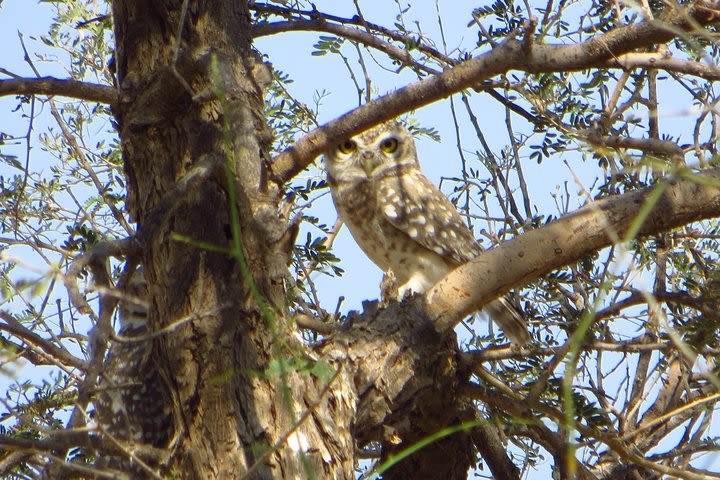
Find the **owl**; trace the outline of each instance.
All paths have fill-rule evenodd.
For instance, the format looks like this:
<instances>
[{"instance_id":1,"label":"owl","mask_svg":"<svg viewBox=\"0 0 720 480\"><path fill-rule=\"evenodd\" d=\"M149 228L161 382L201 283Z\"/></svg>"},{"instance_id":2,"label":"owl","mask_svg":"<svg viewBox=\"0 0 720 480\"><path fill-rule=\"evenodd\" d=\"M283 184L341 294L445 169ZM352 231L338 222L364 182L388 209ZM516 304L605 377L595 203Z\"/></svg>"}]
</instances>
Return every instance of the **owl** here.
<instances>
[{"instance_id":1,"label":"owl","mask_svg":"<svg viewBox=\"0 0 720 480\"><path fill-rule=\"evenodd\" d=\"M146 281L141 269L137 269L121 293L119 304L120 322L119 339L112 343L99 380L99 391L95 400L97 418L99 425L128 451L133 451L133 445L143 444L166 449L174 435L174 429L169 390L153 358L153 342L147 324L148 295ZM98 458L97 465L133 472L133 478L149 478L147 472L126 455L106 455Z\"/></svg>"},{"instance_id":2,"label":"owl","mask_svg":"<svg viewBox=\"0 0 720 480\"><path fill-rule=\"evenodd\" d=\"M451 202L421 171L413 138L410 132L398 122L389 122L346 140L324 154L328 180L333 200L339 215L364 253L385 273L394 275L400 299L410 293L424 293L452 270L476 257L482 252L482 248ZM530 339L525 321L506 299L502 298L486 306L486 311L514 343L525 344Z\"/></svg>"}]
</instances>

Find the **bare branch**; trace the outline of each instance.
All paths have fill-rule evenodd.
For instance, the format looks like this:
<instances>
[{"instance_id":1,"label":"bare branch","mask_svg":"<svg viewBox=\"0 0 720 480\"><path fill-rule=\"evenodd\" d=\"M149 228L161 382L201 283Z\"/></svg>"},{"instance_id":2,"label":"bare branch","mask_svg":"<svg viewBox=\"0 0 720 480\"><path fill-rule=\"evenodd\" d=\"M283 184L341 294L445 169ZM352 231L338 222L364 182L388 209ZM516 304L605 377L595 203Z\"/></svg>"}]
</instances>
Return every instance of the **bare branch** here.
<instances>
[{"instance_id":1,"label":"bare branch","mask_svg":"<svg viewBox=\"0 0 720 480\"><path fill-rule=\"evenodd\" d=\"M510 479L508 480L520 479L518 468L513 464L503 443L496 426L485 420L481 420L478 425L471 432L474 444L492 471L494 478L499 479Z\"/></svg>"},{"instance_id":2,"label":"bare branch","mask_svg":"<svg viewBox=\"0 0 720 480\"><path fill-rule=\"evenodd\" d=\"M654 427L662 424L686 411L693 409L698 409L698 407L706 403L716 403L720 397L720 393L713 393L690 401L668 411L663 414L644 422L637 428L623 435L622 440L627 440Z\"/></svg>"},{"instance_id":3,"label":"bare branch","mask_svg":"<svg viewBox=\"0 0 720 480\"><path fill-rule=\"evenodd\" d=\"M5 475L5 478L9 478L9 472L20 464L27 461L30 457L34 456L32 451L16 451L14 452L8 452L3 454L2 458L0 458L0 475Z\"/></svg>"},{"instance_id":4,"label":"bare branch","mask_svg":"<svg viewBox=\"0 0 720 480\"><path fill-rule=\"evenodd\" d=\"M86 376L78 386L77 402L68 422L69 427L77 427L82 425L86 416L85 407L90 402L97 378L103 366L103 361L112 331L111 318L118 301L116 297L109 295L101 295L100 304L100 317L93 314L94 324L88 335L90 347L90 356L89 367L86 372ZM138 245L134 237L99 243L90 251L73 262L68 270L66 278L66 286L71 298L80 308L84 306L89 310L85 313L92 313L84 298L80 293L76 284L76 279L86 266L91 269L96 283L109 290L110 280L106 265L108 257L127 255L131 264L138 255ZM126 271L126 277L122 280L127 280L133 270ZM64 456L65 450L58 451Z\"/></svg>"},{"instance_id":5,"label":"bare branch","mask_svg":"<svg viewBox=\"0 0 720 480\"><path fill-rule=\"evenodd\" d=\"M57 451L80 447L95 450L102 453L127 456L128 452L125 447L93 434L93 430L83 428L54 432L52 436L42 439L23 438L4 435L0 435L0 449L15 451ZM169 454L167 450L154 447L150 445L134 444L132 449L134 455L140 458L160 462L165 461Z\"/></svg>"},{"instance_id":6,"label":"bare branch","mask_svg":"<svg viewBox=\"0 0 720 480\"><path fill-rule=\"evenodd\" d=\"M254 38L276 34L289 31L316 31L329 33L358 42L383 52L407 66L411 66L415 69L429 73L440 73L416 61L409 52L357 28L352 28L332 23L317 18L309 20L294 20L290 21L258 24L253 27L252 32Z\"/></svg>"},{"instance_id":7,"label":"bare branch","mask_svg":"<svg viewBox=\"0 0 720 480\"><path fill-rule=\"evenodd\" d=\"M655 52L651 53L636 53L626 54L610 60L607 62L607 66L631 70L635 68L658 69L697 76L709 80L720 80L720 68L714 65L709 65L698 62L676 58L660 52Z\"/></svg>"},{"instance_id":8,"label":"bare branch","mask_svg":"<svg viewBox=\"0 0 720 480\"><path fill-rule=\"evenodd\" d=\"M0 96L14 95L37 95L60 96L101 103L110 105L114 105L117 100L117 93L115 89L108 86L79 81L72 79L60 79L52 77L26 78L14 77L13 79L5 80L0 80Z\"/></svg>"},{"instance_id":9,"label":"bare branch","mask_svg":"<svg viewBox=\"0 0 720 480\"><path fill-rule=\"evenodd\" d=\"M83 270L94 263L103 266L109 257L116 257L127 256L131 258L137 258L139 251L139 247L137 241L133 236L128 238L98 243L89 251L73 260L64 279L64 282L72 303L77 309L83 313L92 313L91 308L80 291L77 284L77 278L81 276Z\"/></svg>"},{"instance_id":10,"label":"bare branch","mask_svg":"<svg viewBox=\"0 0 720 480\"><path fill-rule=\"evenodd\" d=\"M39 366L53 366L57 364L51 361L50 361L44 353L39 353L32 348L23 346L15 343L0 335L0 351L9 356L14 354L18 358L22 358L34 365ZM8 363L12 363L17 360L5 358L4 360ZM4 325L0 325L0 330L8 330Z\"/></svg>"},{"instance_id":11,"label":"bare branch","mask_svg":"<svg viewBox=\"0 0 720 480\"><path fill-rule=\"evenodd\" d=\"M0 310L0 318L5 322L0 324L0 329L18 338L59 362L63 365L85 371L89 368L88 364L84 361L74 356L64 348L55 344L26 328L10 314L4 311ZM38 352L33 352L34 356Z\"/></svg>"},{"instance_id":12,"label":"bare branch","mask_svg":"<svg viewBox=\"0 0 720 480\"><path fill-rule=\"evenodd\" d=\"M449 64L454 63L451 59L423 41L422 37L415 38L368 21L359 15L349 18L332 15L321 12L315 9L310 11L259 3L250 3L250 9L279 16L295 22L300 17L323 22L344 25L353 25L376 33L399 43L406 44L411 42L419 52L437 61L441 64ZM253 32L259 32L261 37L266 24L260 23L254 26ZM402 61L402 56L397 59ZM363 43L358 37L357 40Z\"/></svg>"},{"instance_id":13,"label":"bare branch","mask_svg":"<svg viewBox=\"0 0 720 480\"><path fill-rule=\"evenodd\" d=\"M326 323L320 320L305 314L299 313L294 316L295 322L299 327L310 330L323 335L329 335L336 331L339 326L338 324Z\"/></svg>"},{"instance_id":14,"label":"bare branch","mask_svg":"<svg viewBox=\"0 0 720 480\"><path fill-rule=\"evenodd\" d=\"M593 203L566 217L525 234L484 253L469 263L455 270L431 289L427 296L427 307L439 331L446 331L453 327L460 319L517 286L522 285L550 271L573 262L592 252L611 245L614 239L625 234L643 208L652 189L646 189ZM694 221L717 217L720 213L720 169L715 168L700 174L688 175L677 180L667 179L668 185L646 217L637 234L643 236L669 230Z\"/></svg>"},{"instance_id":15,"label":"bare branch","mask_svg":"<svg viewBox=\"0 0 720 480\"><path fill-rule=\"evenodd\" d=\"M684 156L684 151L676 143L655 138L648 138L644 139L627 137L613 136L601 137L597 135L589 135L586 139L590 144L607 147L638 150L655 154L682 159Z\"/></svg>"},{"instance_id":16,"label":"bare branch","mask_svg":"<svg viewBox=\"0 0 720 480\"><path fill-rule=\"evenodd\" d=\"M618 28L575 45L532 45L530 49L519 40L509 39L489 52L459 64L451 70L414 83L349 112L311 132L275 158L272 165L273 176L278 183L283 184L295 176L332 145L349 136L353 135L408 111L428 104L475 85L494 76L514 70L536 73L583 70L594 67L607 67L608 62L635 49L669 41L685 31L690 31L697 25L708 25L718 20L718 1L700 0L683 10L668 9L656 20L650 20L634 25Z\"/></svg>"},{"instance_id":17,"label":"bare branch","mask_svg":"<svg viewBox=\"0 0 720 480\"><path fill-rule=\"evenodd\" d=\"M461 359L466 369L473 370L475 365L480 366L488 362L513 359L520 360L533 356L553 356L562 351L564 347L523 346L519 348L510 344L498 346L493 346L479 350L473 350L461 353ZM660 351L669 351L677 348L669 341L646 343L642 343L636 339L625 342L612 342L594 341L583 345L582 350L611 351L629 353ZM714 355L717 351L708 349L703 354Z\"/></svg>"},{"instance_id":18,"label":"bare branch","mask_svg":"<svg viewBox=\"0 0 720 480\"><path fill-rule=\"evenodd\" d=\"M468 397L477 399L508 412L518 419L522 419L534 425L540 424L533 415L531 410L538 410L560 425L564 425L566 418L564 413L559 410L541 403L531 402L517 395L513 396L475 384L465 385L464 392ZM696 469L690 469L682 470L665 465L661 463L656 463L636 453L626 446L618 437L600 432L579 423L573 426L584 436L597 439L606 445L621 458L631 464L637 465L654 471L688 480L705 480L711 478L720 478L717 474Z\"/></svg>"}]
</instances>

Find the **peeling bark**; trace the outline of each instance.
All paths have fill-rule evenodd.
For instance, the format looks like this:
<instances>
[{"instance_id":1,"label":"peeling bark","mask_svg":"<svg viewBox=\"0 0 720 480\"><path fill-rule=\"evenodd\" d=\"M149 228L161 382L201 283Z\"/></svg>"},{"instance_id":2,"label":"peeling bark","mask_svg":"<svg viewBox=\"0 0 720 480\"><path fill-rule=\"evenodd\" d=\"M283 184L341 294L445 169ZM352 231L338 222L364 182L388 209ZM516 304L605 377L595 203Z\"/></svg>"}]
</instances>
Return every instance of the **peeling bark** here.
<instances>
[{"instance_id":1,"label":"peeling bark","mask_svg":"<svg viewBox=\"0 0 720 480\"><path fill-rule=\"evenodd\" d=\"M353 376L349 380L357 397L356 417L354 421L354 436L359 447L375 440L382 445L382 460L386 460L421 441L445 429L476 421L478 413L471 401L460 393L460 389L469 374L460 368L459 351L454 333L442 336L436 332L420 297L414 297L399 304L395 303L379 310L376 303L366 303L364 312L352 314L346 328L332 336L318 348L318 354L326 358L341 359ZM484 441L491 436L497 438L496 427L481 420L477 428L462 430L437 440L398 463L383 474L383 478L392 479L416 478L465 479L468 471L478 460L473 438ZM489 450L499 446L483 445L492 473L499 479L517 478L505 453Z\"/></svg>"}]
</instances>

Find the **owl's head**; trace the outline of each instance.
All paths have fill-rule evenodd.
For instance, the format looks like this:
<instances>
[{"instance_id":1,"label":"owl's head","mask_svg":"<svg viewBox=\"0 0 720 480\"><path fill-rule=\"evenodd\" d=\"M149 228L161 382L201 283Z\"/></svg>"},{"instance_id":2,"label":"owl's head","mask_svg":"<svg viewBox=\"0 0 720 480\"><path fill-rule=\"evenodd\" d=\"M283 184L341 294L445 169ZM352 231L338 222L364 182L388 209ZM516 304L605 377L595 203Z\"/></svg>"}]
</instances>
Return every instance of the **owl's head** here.
<instances>
[{"instance_id":1,"label":"owl's head","mask_svg":"<svg viewBox=\"0 0 720 480\"><path fill-rule=\"evenodd\" d=\"M403 125L396 121L392 121L378 126L342 142L324 154L327 172L331 180L338 182L355 182L378 178L399 167L418 166L417 156L412 135Z\"/></svg>"}]
</instances>

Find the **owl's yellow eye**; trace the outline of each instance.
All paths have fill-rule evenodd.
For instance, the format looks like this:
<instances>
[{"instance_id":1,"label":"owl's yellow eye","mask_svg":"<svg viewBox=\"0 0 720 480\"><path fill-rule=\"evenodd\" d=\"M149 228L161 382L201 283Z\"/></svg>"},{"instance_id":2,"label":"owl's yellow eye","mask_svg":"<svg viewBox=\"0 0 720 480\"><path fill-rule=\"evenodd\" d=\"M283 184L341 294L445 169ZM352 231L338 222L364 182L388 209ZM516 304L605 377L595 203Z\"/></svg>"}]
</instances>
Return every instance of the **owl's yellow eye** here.
<instances>
[{"instance_id":1,"label":"owl's yellow eye","mask_svg":"<svg viewBox=\"0 0 720 480\"><path fill-rule=\"evenodd\" d=\"M351 140L345 140L345 141L338 145L338 151L342 153L343 154L349 154L356 150L357 146L355 142Z\"/></svg>"},{"instance_id":2,"label":"owl's yellow eye","mask_svg":"<svg viewBox=\"0 0 720 480\"><path fill-rule=\"evenodd\" d=\"M394 138L389 138L382 141L380 145L381 150L385 153L390 154L395 153L398 148L398 140Z\"/></svg>"}]
</instances>

